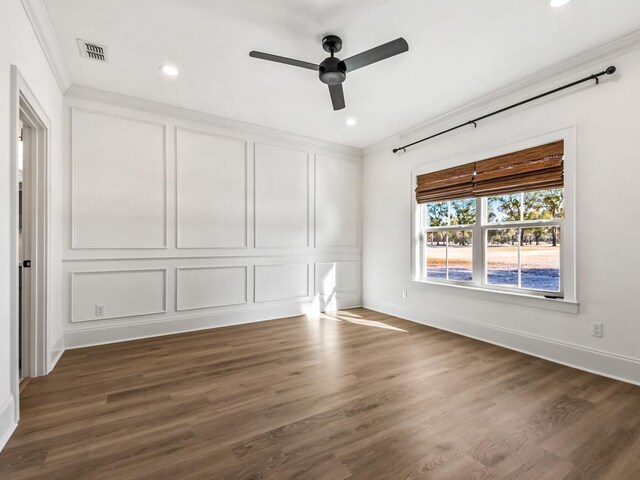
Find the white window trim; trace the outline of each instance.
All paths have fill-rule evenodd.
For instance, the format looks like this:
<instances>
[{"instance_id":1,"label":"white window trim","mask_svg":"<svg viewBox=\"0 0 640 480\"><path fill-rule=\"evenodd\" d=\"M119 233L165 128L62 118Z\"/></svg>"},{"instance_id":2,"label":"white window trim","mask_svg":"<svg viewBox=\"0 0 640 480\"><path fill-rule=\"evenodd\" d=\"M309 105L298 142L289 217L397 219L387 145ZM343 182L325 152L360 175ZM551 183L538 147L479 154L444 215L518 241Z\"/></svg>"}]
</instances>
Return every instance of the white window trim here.
<instances>
[{"instance_id":1,"label":"white window trim","mask_svg":"<svg viewBox=\"0 0 640 480\"><path fill-rule=\"evenodd\" d=\"M576 156L576 126L571 126L487 151L461 158L454 158L426 166L420 167L412 171L411 209L412 219L412 243L411 276L412 281L423 284L428 288L435 286L446 288L456 288L459 293L490 300L573 313L577 313L578 309L576 277L576 231L575 224L576 188L575 184ZM562 299L546 298L542 292L485 285L480 280L483 274L478 268L485 263L474 262L474 283L423 279L423 222L420 205L416 202L414 190L417 183L417 176L437 171L553 142L559 140L564 140L564 219L558 222L561 226L562 244L561 253ZM474 259L478 255L484 260L483 242L476 240L488 226L477 217L475 225L471 227L474 236L473 247ZM490 227L499 227L500 223ZM556 295L553 291L547 295Z\"/></svg>"}]
</instances>

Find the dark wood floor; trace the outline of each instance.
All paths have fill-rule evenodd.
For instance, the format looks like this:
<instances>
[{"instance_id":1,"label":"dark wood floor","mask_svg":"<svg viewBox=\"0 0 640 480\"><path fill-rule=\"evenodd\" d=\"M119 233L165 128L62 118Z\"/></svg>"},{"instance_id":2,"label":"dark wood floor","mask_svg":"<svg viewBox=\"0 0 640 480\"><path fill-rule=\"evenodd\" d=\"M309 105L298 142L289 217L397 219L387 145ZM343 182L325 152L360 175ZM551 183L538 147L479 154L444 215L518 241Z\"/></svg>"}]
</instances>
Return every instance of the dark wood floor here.
<instances>
[{"instance_id":1,"label":"dark wood floor","mask_svg":"<svg viewBox=\"0 0 640 480\"><path fill-rule=\"evenodd\" d=\"M640 388L360 308L320 318L302 317L68 351L50 376L32 380L22 395L22 421L0 457L1 479L110 479L369 479L511 479L561 479L640 480Z\"/></svg>"}]
</instances>

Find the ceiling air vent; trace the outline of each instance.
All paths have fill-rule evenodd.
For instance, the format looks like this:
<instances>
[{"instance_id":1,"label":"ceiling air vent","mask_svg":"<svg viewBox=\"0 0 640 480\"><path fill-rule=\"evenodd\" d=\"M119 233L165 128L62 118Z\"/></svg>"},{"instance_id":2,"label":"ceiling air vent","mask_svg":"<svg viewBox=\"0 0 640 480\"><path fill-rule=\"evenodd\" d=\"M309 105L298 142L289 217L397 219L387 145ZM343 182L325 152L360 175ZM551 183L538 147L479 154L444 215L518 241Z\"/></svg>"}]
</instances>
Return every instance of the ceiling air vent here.
<instances>
[{"instance_id":1,"label":"ceiling air vent","mask_svg":"<svg viewBox=\"0 0 640 480\"><path fill-rule=\"evenodd\" d=\"M107 62L107 47L103 45L98 44L80 39L77 40L80 51L81 56L95 60L103 62Z\"/></svg>"}]
</instances>

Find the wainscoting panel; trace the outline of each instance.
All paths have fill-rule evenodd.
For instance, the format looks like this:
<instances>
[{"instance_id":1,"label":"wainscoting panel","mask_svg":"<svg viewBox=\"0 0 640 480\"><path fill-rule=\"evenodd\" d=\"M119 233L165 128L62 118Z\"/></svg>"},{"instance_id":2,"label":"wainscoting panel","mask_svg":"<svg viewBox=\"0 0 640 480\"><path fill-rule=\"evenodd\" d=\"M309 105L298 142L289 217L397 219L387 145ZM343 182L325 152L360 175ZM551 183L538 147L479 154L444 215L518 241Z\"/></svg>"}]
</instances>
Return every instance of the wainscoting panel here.
<instances>
[{"instance_id":1,"label":"wainscoting panel","mask_svg":"<svg viewBox=\"0 0 640 480\"><path fill-rule=\"evenodd\" d=\"M232 267L210 267L178 268L176 272L177 278L176 310L182 311L243 304L247 303L247 266L234 266Z\"/></svg>"},{"instance_id":2,"label":"wainscoting panel","mask_svg":"<svg viewBox=\"0 0 640 480\"><path fill-rule=\"evenodd\" d=\"M147 248L166 248L166 130L164 125L81 109L74 109L72 116L72 248L98 249Z\"/></svg>"},{"instance_id":3,"label":"wainscoting panel","mask_svg":"<svg viewBox=\"0 0 640 480\"><path fill-rule=\"evenodd\" d=\"M303 151L256 143L255 148L255 247L262 248L308 247L309 242L309 177L308 154Z\"/></svg>"},{"instance_id":4,"label":"wainscoting panel","mask_svg":"<svg viewBox=\"0 0 640 480\"><path fill-rule=\"evenodd\" d=\"M64 337L54 351L89 345L316 312L321 308L343 308L361 305L359 270L362 257L359 242L361 153L357 149L308 139L190 111L163 108L157 103L145 105L142 100L108 95L95 91L91 98L65 97L65 137L69 139L64 175L64 243L62 247L62 296L61 315L64 320ZM325 275L335 274L336 292L316 296L316 263L326 265ZM318 248L315 244L316 211L320 215ZM316 182L316 157L320 163Z\"/></svg>"},{"instance_id":5,"label":"wainscoting panel","mask_svg":"<svg viewBox=\"0 0 640 480\"><path fill-rule=\"evenodd\" d=\"M247 246L247 145L245 140L180 129L176 129L177 215L177 248L242 248Z\"/></svg>"},{"instance_id":6,"label":"wainscoting panel","mask_svg":"<svg viewBox=\"0 0 640 480\"><path fill-rule=\"evenodd\" d=\"M328 262L324 263L315 263L315 284L316 293L323 295L329 295L333 293L360 293L360 271L358 262Z\"/></svg>"},{"instance_id":7,"label":"wainscoting panel","mask_svg":"<svg viewBox=\"0 0 640 480\"><path fill-rule=\"evenodd\" d=\"M167 270L163 268L156 269L79 272L72 273L71 277L72 315L72 322L84 322L162 313L166 313ZM103 315L99 313L99 306L103 306Z\"/></svg>"},{"instance_id":8,"label":"wainscoting panel","mask_svg":"<svg viewBox=\"0 0 640 480\"><path fill-rule=\"evenodd\" d=\"M360 216L360 163L352 160L322 155L316 155L315 170L315 247L354 247L358 245L359 220Z\"/></svg>"},{"instance_id":9,"label":"wainscoting panel","mask_svg":"<svg viewBox=\"0 0 640 480\"><path fill-rule=\"evenodd\" d=\"M290 300L308 297L310 293L309 276L309 264L290 264L288 265L255 265L255 271L254 288L255 302L263 302L283 300Z\"/></svg>"}]
</instances>

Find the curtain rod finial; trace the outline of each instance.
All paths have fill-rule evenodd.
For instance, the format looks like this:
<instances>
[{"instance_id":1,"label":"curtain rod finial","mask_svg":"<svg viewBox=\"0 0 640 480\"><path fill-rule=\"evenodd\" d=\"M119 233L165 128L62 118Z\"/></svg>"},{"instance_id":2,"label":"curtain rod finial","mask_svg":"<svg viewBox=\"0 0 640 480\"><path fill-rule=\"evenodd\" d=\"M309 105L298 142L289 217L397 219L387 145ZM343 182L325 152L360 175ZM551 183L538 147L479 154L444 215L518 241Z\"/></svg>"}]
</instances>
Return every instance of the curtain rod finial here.
<instances>
[{"instance_id":1,"label":"curtain rod finial","mask_svg":"<svg viewBox=\"0 0 640 480\"><path fill-rule=\"evenodd\" d=\"M614 66L609 66L605 71L605 72L607 75L611 75L616 72L616 67Z\"/></svg>"}]
</instances>

